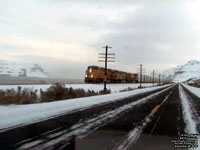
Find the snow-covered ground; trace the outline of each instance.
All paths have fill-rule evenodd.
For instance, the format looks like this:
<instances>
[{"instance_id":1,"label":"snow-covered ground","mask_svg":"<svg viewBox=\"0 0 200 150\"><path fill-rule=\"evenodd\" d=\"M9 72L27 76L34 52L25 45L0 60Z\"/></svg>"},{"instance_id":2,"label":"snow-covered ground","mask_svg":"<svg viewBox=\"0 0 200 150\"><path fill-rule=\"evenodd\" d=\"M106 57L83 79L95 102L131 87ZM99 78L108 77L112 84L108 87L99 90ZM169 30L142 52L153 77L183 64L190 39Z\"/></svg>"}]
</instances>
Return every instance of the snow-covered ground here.
<instances>
[{"instance_id":1,"label":"snow-covered ground","mask_svg":"<svg viewBox=\"0 0 200 150\"><path fill-rule=\"evenodd\" d=\"M200 61L196 60L191 60L189 61L185 64L184 65L180 65L175 68L170 69L163 72L168 78L169 79L170 79L174 82L182 82L186 81L190 79L200 79Z\"/></svg>"},{"instance_id":2,"label":"snow-covered ground","mask_svg":"<svg viewBox=\"0 0 200 150\"><path fill-rule=\"evenodd\" d=\"M183 117L186 124L185 132L188 134L197 134L198 136L198 143L200 142L200 138L199 134L197 130L197 124L199 124L199 119L195 118L194 114L196 114L194 113L198 111L193 107L193 106L191 102L189 100L186 94L181 86L179 84L179 92L181 100ZM193 88L188 86L187 88L190 89L191 92L195 90ZM192 148L192 150L200 150L200 147L196 147L198 148ZM192 89L194 90L191 90ZM200 90L199 91L200 93Z\"/></svg>"},{"instance_id":3,"label":"snow-covered ground","mask_svg":"<svg viewBox=\"0 0 200 150\"><path fill-rule=\"evenodd\" d=\"M47 84L45 85L1 85L0 88L2 90L10 89L14 88L12 89L17 89L18 86L20 86L24 89L25 88L30 88L38 91L38 95L41 88L44 92L45 91L51 86L51 84ZM82 88L86 90L92 90L96 92L102 90L103 88L103 84L65 84L65 87L71 87L75 89ZM133 88L138 88L139 86L139 84L137 83L131 83L129 84L107 84L107 88L111 90L112 93L115 93L120 91L121 90L128 88L128 87ZM142 86L147 87L152 86L152 83L144 83L146 84L142 84Z\"/></svg>"},{"instance_id":4,"label":"snow-covered ground","mask_svg":"<svg viewBox=\"0 0 200 150\"><path fill-rule=\"evenodd\" d=\"M2 130L6 128L10 128L16 126L28 124L34 122L40 121L46 119L50 117L54 117L63 113L65 113L76 110L89 108L95 105L105 104L106 103L119 100L123 98L125 98L138 94L170 86L171 85L163 85L165 86L153 87L149 88L139 89L132 91L116 93L104 95L96 96L66 100L59 101L46 103L36 104L22 105L18 105L0 106L0 130Z\"/></svg>"},{"instance_id":5,"label":"snow-covered ground","mask_svg":"<svg viewBox=\"0 0 200 150\"><path fill-rule=\"evenodd\" d=\"M192 93L198 97L200 98L200 88L195 87L184 84L181 84Z\"/></svg>"},{"instance_id":6,"label":"snow-covered ground","mask_svg":"<svg viewBox=\"0 0 200 150\"><path fill-rule=\"evenodd\" d=\"M186 133L195 134L197 134L198 133L196 129L196 124L194 120L193 121L191 106L190 106L191 104L188 99L182 87L179 84L179 92L181 100L183 115L186 125Z\"/></svg>"}]
</instances>

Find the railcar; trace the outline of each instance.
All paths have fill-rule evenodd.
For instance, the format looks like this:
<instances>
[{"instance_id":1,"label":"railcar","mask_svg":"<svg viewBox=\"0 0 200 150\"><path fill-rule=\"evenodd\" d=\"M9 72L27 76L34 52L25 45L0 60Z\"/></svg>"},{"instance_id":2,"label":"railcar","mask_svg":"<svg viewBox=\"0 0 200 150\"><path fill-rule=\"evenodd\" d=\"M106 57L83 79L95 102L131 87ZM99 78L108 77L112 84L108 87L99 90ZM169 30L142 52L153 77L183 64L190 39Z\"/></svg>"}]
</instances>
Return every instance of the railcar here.
<instances>
[{"instance_id":1,"label":"railcar","mask_svg":"<svg viewBox=\"0 0 200 150\"><path fill-rule=\"evenodd\" d=\"M133 73L129 73L121 71L111 69L107 69L107 82L110 83L136 83L140 82L140 75ZM85 73L85 82L88 83L102 83L104 82L105 70L104 68L96 66L88 66L88 67ZM151 83L153 80L153 78L149 76L143 74L141 79L143 83ZM154 78L154 82L158 82L158 79L156 78Z\"/></svg>"}]
</instances>

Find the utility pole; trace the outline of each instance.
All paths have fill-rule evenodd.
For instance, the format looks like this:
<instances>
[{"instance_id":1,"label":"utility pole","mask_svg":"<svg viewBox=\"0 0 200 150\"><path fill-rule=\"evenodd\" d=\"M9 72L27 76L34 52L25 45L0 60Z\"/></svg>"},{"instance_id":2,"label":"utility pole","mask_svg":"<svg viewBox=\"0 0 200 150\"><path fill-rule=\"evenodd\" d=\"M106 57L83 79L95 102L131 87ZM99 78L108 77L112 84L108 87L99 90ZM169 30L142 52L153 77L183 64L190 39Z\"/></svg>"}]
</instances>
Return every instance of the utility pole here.
<instances>
[{"instance_id":1,"label":"utility pole","mask_svg":"<svg viewBox=\"0 0 200 150\"><path fill-rule=\"evenodd\" d=\"M160 72L159 74L159 86L160 84Z\"/></svg>"},{"instance_id":2,"label":"utility pole","mask_svg":"<svg viewBox=\"0 0 200 150\"><path fill-rule=\"evenodd\" d=\"M142 83L145 82L146 78L145 75L143 78L143 74L145 74L145 68L142 66L145 66L141 64L140 64L138 69L137 67L137 72L139 80L140 86L139 84L139 88L142 88Z\"/></svg>"},{"instance_id":3,"label":"utility pole","mask_svg":"<svg viewBox=\"0 0 200 150\"><path fill-rule=\"evenodd\" d=\"M109 57L107 56L113 55L113 56L116 54L112 53L108 53L108 49L111 48L113 48L106 45L107 46L101 48L105 48L105 53L99 53L99 55L103 55L103 57L97 57L100 58L104 59L102 60L97 60L100 62L105 62L105 68L104 72L105 70L104 77L104 91L106 94L107 88L106 89L107 80L107 63L110 62L115 62L114 58L115 60L115 57Z\"/></svg>"},{"instance_id":4,"label":"utility pole","mask_svg":"<svg viewBox=\"0 0 200 150\"><path fill-rule=\"evenodd\" d=\"M154 78L155 70L153 70L153 87L154 85Z\"/></svg>"},{"instance_id":5,"label":"utility pole","mask_svg":"<svg viewBox=\"0 0 200 150\"><path fill-rule=\"evenodd\" d=\"M165 80L164 78L165 78L163 74L163 79L162 83L164 84Z\"/></svg>"},{"instance_id":6,"label":"utility pole","mask_svg":"<svg viewBox=\"0 0 200 150\"><path fill-rule=\"evenodd\" d=\"M141 63L140 65L140 89L142 86L142 69L143 65Z\"/></svg>"}]
</instances>

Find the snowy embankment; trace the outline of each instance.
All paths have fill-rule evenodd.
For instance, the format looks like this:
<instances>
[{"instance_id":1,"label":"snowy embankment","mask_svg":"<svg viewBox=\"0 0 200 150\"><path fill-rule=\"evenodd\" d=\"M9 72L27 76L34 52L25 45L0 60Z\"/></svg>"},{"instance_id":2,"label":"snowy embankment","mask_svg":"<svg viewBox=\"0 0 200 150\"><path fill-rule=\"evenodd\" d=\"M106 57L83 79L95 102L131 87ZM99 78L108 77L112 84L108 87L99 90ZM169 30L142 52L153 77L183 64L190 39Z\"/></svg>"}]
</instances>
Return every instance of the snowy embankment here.
<instances>
[{"instance_id":1,"label":"snowy embankment","mask_svg":"<svg viewBox=\"0 0 200 150\"><path fill-rule=\"evenodd\" d=\"M193 119L191 107L191 103L189 102L188 98L185 93L182 87L179 84L179 92L181 100L183 114L186 125L186 133L195 134L199 133L196 130L196 124L194 120Z\"/></svg>"},{"instance_id":2,"label":"snowy embankment","mask_svg":"<svg viewBox=\"0 0 200 150\"><path fill-rule=\"evenodd\" d=\"M200 143L200 136L198 131L197 130L197 125L199 122L197 119L196 120L194 115L196 111L197 113L197 110L191 105L193 105L190 101L185 92L183 88L179 85L179 91L182 107L182 111L184 119L186 125L185 132L188 134L197 134L198 136L198 143ZM190 91L192 92L193 87L188 86L188 90L192 90ZM192 148L192 150L200 150L200 147L196 147L198 148ZM185 86L186 88L186 85L184 85ZM195 91L194 89L193 91Z\"/></svg>"},{"instance_id":3,"label":"snowy embankment","mask_svg":"<svg viewBox=\"0 0 200 150\"><path fill-rule=\"evenodd\" d=\"M184 84L181 84L193 94L200 98L200 88L195 87Z\"/></svg>"},{"instance_id":4,"label":"snowy embankment","mask_svg":"<svg viewBox=\"0 0 200 150\"><path fill-rule=\"evenodd\" d=\"M53 117L66 113L77 110L82 110L97 105L101 105L103 104L121 99L127 98L134 95L143 93L170 86L171 85L164 85L166 86L153 87L149 88L139 89L133 91L117 93L110 94L104 95L96 96L66 100L59 101L46 103L36 104L22 105L18 105L0 106L0 130L17 126L24 125L39 121L44 120L48 118Z\"/></svg>"},{"instance_id":5,"label":"snowy embankment","mask_svg":"<svg viewBox=\"0 0 200 150\"><path fill-rule=\"evenodd\" d=\"M47 84L45 85L2 85L0 86L0 90L15 89L16 91L19 86L23 88L21 89L27 88L31 89L36 90L38 91L38 95L41 88L44 92L45 91L53 84ZM92 90L96 92L101 91L103 88L103 84L65 84L65 87L68 88L72 87L73 89L77 89L81 88L85 90ZM136 83L131 83L127 84L107 84L107 88L111 90L112 93L115 93L120 91L121 90L127 89L128 87L133 88L138 88L140 84ZM153 86L152 85L152 83L144 83L146 84L142 84L142 86L147 87ZM155 85L157 85L156 82Z\"/></svg>"}]
</instances>

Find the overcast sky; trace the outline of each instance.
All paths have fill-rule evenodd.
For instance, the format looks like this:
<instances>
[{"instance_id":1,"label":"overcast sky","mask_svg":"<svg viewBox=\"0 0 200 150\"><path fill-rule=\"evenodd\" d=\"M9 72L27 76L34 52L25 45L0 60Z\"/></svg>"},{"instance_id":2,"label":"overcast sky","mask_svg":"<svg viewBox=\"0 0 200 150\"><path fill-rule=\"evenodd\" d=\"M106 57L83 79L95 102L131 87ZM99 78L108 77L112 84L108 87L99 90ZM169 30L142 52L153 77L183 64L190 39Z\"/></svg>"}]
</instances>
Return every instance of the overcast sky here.
<instances>
[{"instance_id":1,"label":"overcast sky","mask_svg":"<svg viewBox=\"0 0 200 150\"><path fill-rule=\"evenodd\" d=\"M86 67L90 65L94 65L103 66L103 64L97 62L98 53L103 51L102 46L108 45L113 47L109 50L116 53L116 63L109 64L110 68L131 72L136 72L139 64L144 64L147 73L154 69L158 71L168 69L187 62L188 60L200 58L200 21L199 17L200 13L200 1L196 0L103 0L27 0L0 0L0 60L4 60L20 62L39 63L54 77L69 78L83 78Z\"/></svg>"}]
</instances>

